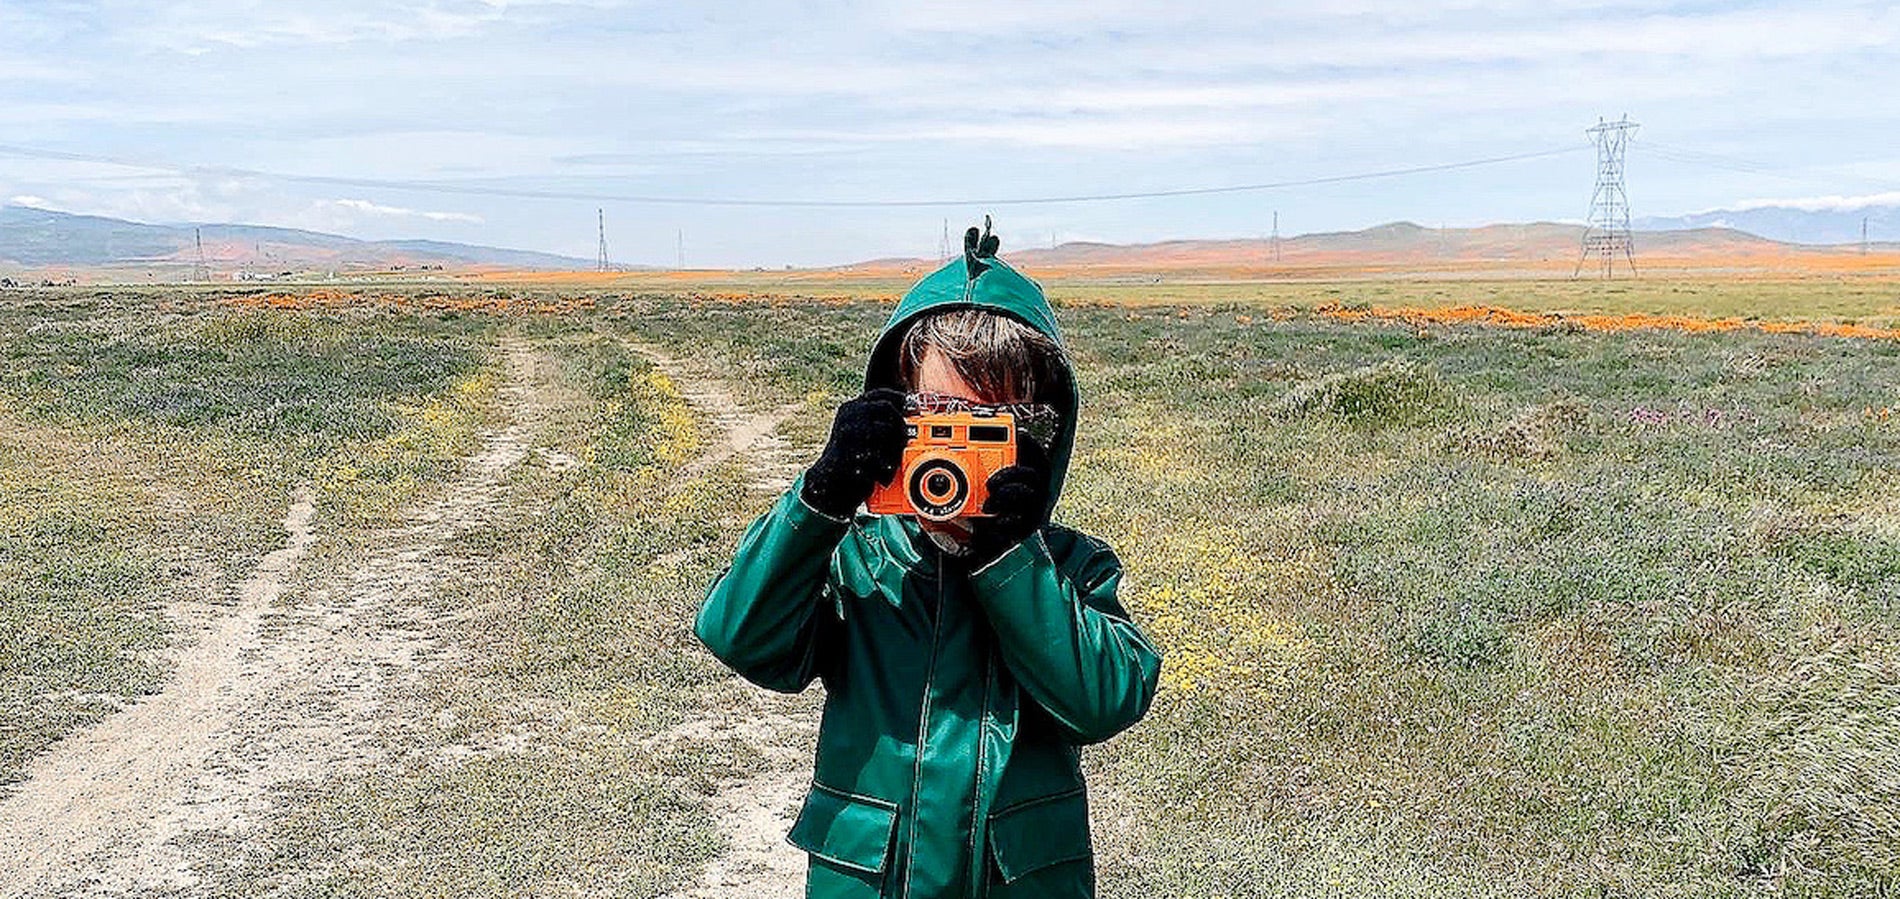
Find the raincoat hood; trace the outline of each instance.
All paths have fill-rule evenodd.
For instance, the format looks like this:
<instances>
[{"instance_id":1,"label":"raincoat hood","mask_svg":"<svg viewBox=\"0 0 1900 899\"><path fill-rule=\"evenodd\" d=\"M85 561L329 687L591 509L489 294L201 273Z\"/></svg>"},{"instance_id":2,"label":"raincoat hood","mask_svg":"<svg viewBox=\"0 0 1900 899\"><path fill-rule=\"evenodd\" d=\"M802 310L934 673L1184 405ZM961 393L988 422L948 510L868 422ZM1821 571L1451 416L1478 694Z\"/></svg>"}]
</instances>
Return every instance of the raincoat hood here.
<instances>
[{"instance_id":1,"label":"raincoat hood","mask_svg":"<svg viewBox=\"0 0 1900 899\"><path fill-rule=\"evenodd\" d=\"M1050 509L1054 508L1065 480L1072 453L1080 398L1054 314L1040 285L996 257L982 258L978 275L970 276L972 266L960 256L919 281L902 297L877 338L867 366L865 388L892 387L900 389L898 360L900 345L908 325L925 314L963 308L979 308L1015 318L1064 347L1064 364L1058 367L1064 383L1051 393L1060 420L1048 451L1051 466Z\"/></svg>"}]
</instances>

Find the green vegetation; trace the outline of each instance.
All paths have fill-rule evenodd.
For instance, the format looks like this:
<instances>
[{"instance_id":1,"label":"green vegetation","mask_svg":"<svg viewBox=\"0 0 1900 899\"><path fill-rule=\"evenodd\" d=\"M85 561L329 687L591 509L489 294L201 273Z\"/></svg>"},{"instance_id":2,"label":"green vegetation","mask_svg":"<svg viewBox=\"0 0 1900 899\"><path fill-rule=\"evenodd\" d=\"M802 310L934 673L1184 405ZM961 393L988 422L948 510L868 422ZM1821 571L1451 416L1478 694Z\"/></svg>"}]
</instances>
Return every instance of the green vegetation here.
<instances>
[{"instance_id":1,"label":"green vegetation","mask_svg":"<svg viewBox=\"0 0 1900 899\"><path fill-rule=\"evenodd\" d=\"M1894 321L1892 294L1857 281L1797 288L1744 282L1615 284L1370 283L1249 287L1245 306L1211 294L1177 309L1073 301L1061 312L1084 390L1083 431L1059 517L1111 541L1129 569L1123 598L1165 653L1164 690L1146 722L1086 754L1106 896L1876 895L1900 885L1900 388L1900 343L1789 335L1355 324L1258 308L1451 303L1794 317L1810 307L1841 318ZM161 318L150 299L41 296L37 310L0 312L0 484L7 720L13 764L96 711L86 696L130 696L161 682L162 597L188 580L176 557L232 568L271 544L290 487L317 483L324 535L309 570L368 552L395 511L448 475L501 390L500 335L542 358L535 443L579 465L532 453L514 468L502 508L457 542L467 566L436 586L426 610L454 646L454 662L428 678L411 725L374 768L286 789L281 820L241 844L200 837L201 876L217 894L410 895L606 893L649 897L689 884L722 844L704 796L718 783L768 764L726 740L670 738L692 722L732 720L751 695L691 640L689 616L747 522L772 500L737 459L684 474L715 439L711 424L634 345L716 367L748 409L803 404L781 430L805 457L822 438L832 404L856 391L864 353L888 306L720 301L602 293L590 314L536 317L336 311L239 314L198 303Z\"/></svg>"},{"instance_id":2,"label":"green vegetation","mask_svg":"<svg viewBox=\"0 0 1900 899\"><path fill-rule=\"evenodd\" d=\"M1032 271L1058 305L1111 305L1136 307L1244 307L1254 310L1311 310L1322 306L1408 308L1484 305L1528 312L1682 315L1695 317L1852 323L1889 328L1900 327L1900 282L1890 275L1828 276L1809 275L1692 278L1678 274L1648 275L1637 281L1555 277L1388 277L1350 280L1317 280L1290 277L1243 280L1217 273L1206 277L1172 274L1095 277ZM707 273L683 278L674 274L628 274L613 280L618 295L672 295L688 290L713 297L762 298L793 304L852 298L867 301L894 301L924 270L903 277L852 272L746 273ZM784 335L789 344L798 335Z\"/></svg>"},{"instance_id":3,"label":"green vegetation","mask_svg":"<svg viewBox=\"0 0 1900 899\"><path fill-rule=\"evenodd\" d=\"M1841 322L1900 328L1900 291L1892 280L1872 278L1781 280L1751 278L1692 280L1646 278L1640 281L1567 280L1372 280L1337 282L1258 282L1157 280L1153 283L1074 282L1056 281L1050 285L1052 298L1069 303L1147 306L1242 306L1258 308L1314 309L1320 306L1410 308L1487 305L1528 312L1683 315L1696 317Z\"/></svg>"},{"instance_id":4,"label":"green vegetation","mask_svg":"<svg viewBox=\"0 0 1900 899\"><path fill-rule=\"evenodd\" d=\"M673 867L675 861L708 855L717 844L688 795L643 772L655 764L648 757L564 749L549 753L475 758L453 765L392 765L360 779L286 790L278 799L288 810L259 842L219 835L195 836L195 851L220 862L204 871L205 884L192 895L247 897L266 892L296 896L414 896L501 897L560 894L574 895L657 896L694 872Z\"/></svg>"},{"instance_id":5,"label":"green vegetation","mask_svg":"<svg viewBox=\"0 0 1900 899\"><path fill-rule=\"evenodd\" d=\"M182 316L155 316L147 300L79 295L69 302L46 301L0 309L0 783L18 778L23 761L55 739L161 684L171 620L167 603L225 603L243 568L284 537L279 521L294 486L308 481L330 486L325 508L394 507L460 458L481 410L467 401L444 414L443 397L482 372L483 351L467 334L400 318L318 322L301 316L206 310Z\"/></svg>"},{"instance_id":6,"label":"green vegetation","mask_svg":"<svg viewBox=\"0 0 1900 899\"><path fill-rule=\"evenodd\" d=\"M1109 539L1129 564L1128 603L1167 652L1166 689L1150 720L1087 757L1118 826L1104 831L1103 884L1110 895L1494 894L1499 892L1850 895L1893 886L1900 871L1892 771L1900 728L1900 576L1892 515L1900 479L1900 427L1868 412L1900 404L1894 345L1807 337L1443 329L1421 337L1409 328L1307 320L1249 323L1237 308L1147 312L1084 306L1065 311L1085 390L1085 427L1064 517ZM780 308L648 303L630 321L714 320L736 373L765 372L779 398L850 385L862 351L835 339L827 365L775 366L782 335L871 328L881 307ZM649 336L690 348L698 338L653 325Z\"/></svg>"}]
</instances>

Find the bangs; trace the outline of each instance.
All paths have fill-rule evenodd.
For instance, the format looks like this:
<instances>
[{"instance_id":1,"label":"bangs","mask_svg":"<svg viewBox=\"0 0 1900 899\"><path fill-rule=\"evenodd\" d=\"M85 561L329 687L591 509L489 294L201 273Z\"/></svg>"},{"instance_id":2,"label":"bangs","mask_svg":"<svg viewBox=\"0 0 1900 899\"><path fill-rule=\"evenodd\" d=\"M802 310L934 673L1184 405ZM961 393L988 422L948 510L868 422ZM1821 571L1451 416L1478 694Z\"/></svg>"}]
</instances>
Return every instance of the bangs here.
<instances>
[{"instance_id":1,"label":"bangs","mask_svg":"<svg viewBox=\"0 0 1900 899\"><path fill-rule=\"evenodd\" d=\"M898 375L907 390L915 391L924 356L932 349L942 354L952 369L988 403L1054 403L1067 385L1067 363L1059 344L1045 334L1009 316L983 310L966 308L923 316L907 327L898 352Z\"/></svg>"}]
</instances>

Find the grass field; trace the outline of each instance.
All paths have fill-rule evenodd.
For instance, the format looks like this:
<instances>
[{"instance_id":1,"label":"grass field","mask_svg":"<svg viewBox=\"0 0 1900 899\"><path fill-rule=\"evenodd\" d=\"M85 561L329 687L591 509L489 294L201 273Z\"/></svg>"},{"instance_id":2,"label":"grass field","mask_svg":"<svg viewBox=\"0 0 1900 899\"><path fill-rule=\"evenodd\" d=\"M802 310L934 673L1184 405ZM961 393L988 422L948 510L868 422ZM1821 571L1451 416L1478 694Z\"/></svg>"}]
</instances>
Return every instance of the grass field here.
<instances>
[{"instance_id":1,"label":"grass field","mask_svg":"<svg viewBox=\"0 0 1900 899\"><path fill-rule=\"evenodd\" d=\"M251 563L271 541L293 485L315 481L335 486L327 515L399 504L460 458L472 428L471 407L450 397L480 367L483 324L461 327L417 320L367 319L353 322L235 313L207 306L180 314L158 314L149 296L71 295L6 300L0 318L0 636L0 783L17 778L22 760L65 732L161 685L159 654L174 624L163 607L185 584L221 603L209 588Z\"/></svg>"},{"instance_id":2,"label":"grass field","mask_svg":"<svg viewBox=\"0 0 1900 899\"><path fill-rule=\"evenodd\" d=\"M1104 896L1900 895L1900 341L1769 332L1491 325L1329 315L1324 311L1490 305L1527 310L1900 325L1900 290L1889 282L1515 282L1053 288L1084 390L1082 436L1058 518L1109 540L1129 567L1123 600L1165 653L1164 687L1148 720L1087 753ZM405 596L442 652L385 702L368 761L273 779L269 815L239 834L199 827L172 841L192 876L161 890L187 895L662 895L694 887L703 865L733 851L720 796L773 775L797 776L808 732L748 732L750 719L811 720L817 697L764 706L691 640L690 614L747 522L773 499L746 452L700 464L724 439L693 379L724 384L732 415L778 414L791 461L813 453L888 306L814 288L781 292L757 285L660 293L555 287L372 291L296 301L209 292L0 294L0 779L14 779L57 738L167 684L167 660L224 589L282 537L276 523L298 486L314 490L318 538L280 604L323 593L406 524L403 509L466 490L462 464L511 419L527 443L443 549L441 572Z\"/></svg>"},{"instance_id":3,"label":"grass field","mask_svg":"<svg viewBox=\"0 0 1900 899\"><path fill-rule=\"evenodd\" d=\"M1487 306L1537 313L1684 315L1716 319L1849 323L1888 329L1900 328L1900 280L1890 274L1841 277L1784 274L1749 277L1647 277L1639 281L1566 278L1364 278L1348 280L1212 277L1197 279L1168 274L1132 273L1116 276L1059 272L1035 272L1055 302L1076 305L1125 305L1139 308L1233 306L1308 312L1324 307L1406 309ZM605 294L695 296L709 299L806 301L895 300L923 271L795 272L573 273L568 284L553 288L533 274L485 276L471 280L475 290L554 300Z\"/></svg>"}]
</instances>

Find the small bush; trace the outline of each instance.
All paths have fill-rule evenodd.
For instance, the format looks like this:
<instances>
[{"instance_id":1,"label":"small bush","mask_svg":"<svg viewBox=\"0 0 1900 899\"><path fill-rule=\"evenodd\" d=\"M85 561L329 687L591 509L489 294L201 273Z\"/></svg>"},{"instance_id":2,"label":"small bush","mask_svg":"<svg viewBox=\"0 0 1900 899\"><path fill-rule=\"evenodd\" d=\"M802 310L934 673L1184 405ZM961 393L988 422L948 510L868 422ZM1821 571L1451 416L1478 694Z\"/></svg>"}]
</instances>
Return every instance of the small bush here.
<instances>
[{"instance_id":1,"label":"small bush","mask_svg":"<svg viewBox=\"0 0 1900 899\"><path fill-rule=\"evenodd\" d=\"M1464 602L1431 608L1414 610L1403 634L1405 647L1421 656L1468 668L1494 664L1503 660L1509 652L1505 630L1495 616Z\"/></svg>"},{"instance_id":2,"label":"small bush","mask_svg":"<svg viewBox=\"0 0 1900 899\"><path fill-rule=\"evenodd\" d=\"M1531 408L1498 425L1469 425L1455 428L1447 434L1447 449L1463 454L1507 460L1518 459L1546 460L1557 455L1562 448L1563 435L1581 427L1587 420L1587 412L1581 405L1571 402L1558 402Z\"/></svg>"},{"instance_id":3,"label":"small bush","mask_svg":"<svg viewBox=\"0 0 1900 899\"><path fill-rule=\"evenodd\" d=\"M1366 425L1400 424L1427 418L1446 403L1447 391L1432 373L1404 358L1327 375L1298 384L1276 402L1271 412L1278 418L1297 418L1327 415Z\"/></svg>"},{"instance_id":4,"label":"small bush","mask_svg":"<svg viewBox=\"0 0 1900 899\"><path fill-rule=\"evenodd\" d=\"M1781 552L1792 561L1842 587L1866 591L1869 596L1884 596L1891 600L1900 598L1900 544L1865 535L1834 531L1800 533L1782 545Z\"/></svg>"}]
</instances>

